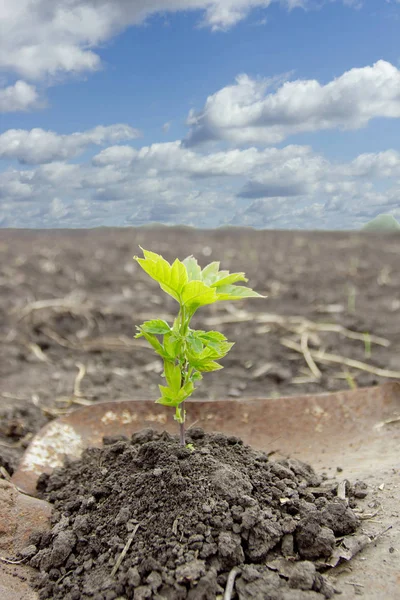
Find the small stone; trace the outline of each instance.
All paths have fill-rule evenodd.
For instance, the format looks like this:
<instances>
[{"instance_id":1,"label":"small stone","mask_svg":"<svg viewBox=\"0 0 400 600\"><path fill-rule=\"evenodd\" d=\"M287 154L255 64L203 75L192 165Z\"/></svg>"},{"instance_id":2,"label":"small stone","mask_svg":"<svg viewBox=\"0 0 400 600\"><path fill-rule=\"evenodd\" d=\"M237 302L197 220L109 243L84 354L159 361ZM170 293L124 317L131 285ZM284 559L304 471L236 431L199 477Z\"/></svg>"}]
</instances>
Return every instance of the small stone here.
<instances>
[{"instance_id":1,"label":"small stone","mask_svg":"<svg viewBox=\"0 0 400 600\"><path fill-rule=\"evenodd\" d=\"M281 543L281 551L283 556L286 557L293 557L295 553L294 552L294 538L292 534L287 534L283 536Z\"/></svg>"},{"instance_id":2,"label":"small stone","mask_svg":"<svg viewBox=\"0 0 400 600\"><path fill-rule=\"evenodd\" d=\"M152 597L152 591L150 587L146 586L138 586L134 591L134 600L145 600Z\"/></svg>"},{"instance_id":3,"label":"small stone","mask_svg":"<svg viewBox=\"0 0 400 600\"><path fill-rule=\"evenodd\" d=\"M366 483L362 481L356 481L353 486L353 494L355 498L361 499L365 498L368 494L368 487Z\"/></svg>"},{"instance_id":4,"label":"small stone","mask_svg":"<svg viewBox=\"0 0 400 600\"><path fill-rule=\"evenodd\" d=\"M150 587L153 592L155 592L161 587L162 583L162 578L160 574L156 571L152 571L148 576L146 579L146 582Z\"/></svg>"},{"instance_id":5,"label":"small stone","mask_svg":"<svg viewBox=\"0 0 400 600\"><path fill-rule=\"evenodd\" d=\"M241 395L241 393L239 389L235 388L230 388L228 392L228 395L231 397L240 397Z\"/></svg>"},{"instance_id":6,"label":"small stone","mask_svg":"<svg viewBox=\"0 0 400 600\"><path fill-rule=\"evenodd\" d=\"M290 576L288 581L289 585L292 589L311 590L313 586L315 578L316 573L316 569L314 564L308 561L304 561L295 565Z\"/></svg>"},{"instance_id":7,"label":"small stone","mask_svg":"<svg viewBox=\"0 0 400 600\"><path fill-rule=\"evenodd\" d=\"M53 549L51 553L51 562L53 566L57 567L62 565L66 560L71 553L75 545L76 541L76 537L72 531L61 531L55 539L53 543Z\"/></svg>"},{"instance_id":8,"label":"small stone","mask_svg":"<svg viewBox=\"0 0 400 600\"><path fill-rule=\"evenodd\" d=\"M38 550L36 546L32 544L31 544L22 549L19 553L22 558L30 558L36 554Z\"/></svg>"},{"instance_id":9,"label":"small stone","mask_svg":"<svg viewBox=\"0 0 400 600\"><path fill-rule=\"evenodd\" d=\"M192 583L198 581L206 572L205 564L204 560L195 559L181 566L177 567L176 572L176 576L178 583Z\"/></svg>"},{"instance_id":10,"label":"small stone","mask_svg":"<svg viewBox=\"0 0 400 600\"><path fill-rule=\"evenodd\" d=\"M115 525L118 525L125 524L129 521L130 515L130 510L128 507L124 507L122 508L121 508L116 518L115 519Z\"/></svg>"},{"instance_id":11,"label":"small stone","mask_svg":"<svg viewBox=\"0 0 400 600\"><path fill-rule=\"evenodd\" d=\"M128 568L127 577L128 583L132 588L136 588L140 586L141 579L137 566L136 566Z\"/></svg>"}]
</instances>

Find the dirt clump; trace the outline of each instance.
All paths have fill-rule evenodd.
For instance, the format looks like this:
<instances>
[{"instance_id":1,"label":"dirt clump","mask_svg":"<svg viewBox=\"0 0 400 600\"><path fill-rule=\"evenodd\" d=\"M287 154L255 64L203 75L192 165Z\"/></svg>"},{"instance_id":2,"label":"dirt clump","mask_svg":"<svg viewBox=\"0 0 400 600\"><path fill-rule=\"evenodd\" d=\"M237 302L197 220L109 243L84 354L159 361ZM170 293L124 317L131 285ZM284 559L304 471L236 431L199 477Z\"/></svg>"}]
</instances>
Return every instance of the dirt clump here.
<instances>
[{"instance_id":1,"label":"dirt clump","mask_svg":"<svg viewBox=\"0 0 400 600\"><path fill-rule=\"evenodd\" d=\"M317 560L330 557L339 536L350 534L357 529L359 522L351 507L354 503L352 487L348 486L348 501L337 498L335 485L320 478L309 465L293 459L273 461L264 453L245 445L236 437L219 434L206 434L201 428L192 428L186 433L190 447L181 447L177 437L147 429L134 434L130 440L121 436L104 439L103 449L88 448L79 461L70 462L50 475L42 475L38 484L40 495L54 505L52 530L32 541L38 550L29 563L40 571L37 582L40 598L75 600L94 598L98 600L132 599L177 600L215 600L233 580L232 599L305 600L331 598L335 592L333 586L321 573Z\"/></svg>"}]
</instances>

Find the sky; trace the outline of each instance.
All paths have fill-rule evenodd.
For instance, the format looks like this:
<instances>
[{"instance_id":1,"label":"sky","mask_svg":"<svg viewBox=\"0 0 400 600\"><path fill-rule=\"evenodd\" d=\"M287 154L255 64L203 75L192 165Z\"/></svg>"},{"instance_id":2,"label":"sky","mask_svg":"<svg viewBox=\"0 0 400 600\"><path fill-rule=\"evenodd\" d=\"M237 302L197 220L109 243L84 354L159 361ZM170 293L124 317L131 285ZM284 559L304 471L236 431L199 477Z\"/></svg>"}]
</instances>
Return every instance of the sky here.
<instances>
[{"instance_id":1,"label":"sky","mask_svg":"<svg viewBox=\"0 0 400 600\"><path fill-rule=\"evenodd\" d=\"M357 230L380 213L391 214L400 221L400 0L0 0L0 228L89 228L101 226L137 226L153 223L210 228L236 225L266 229Z\"/></svg>"}]
</instances>

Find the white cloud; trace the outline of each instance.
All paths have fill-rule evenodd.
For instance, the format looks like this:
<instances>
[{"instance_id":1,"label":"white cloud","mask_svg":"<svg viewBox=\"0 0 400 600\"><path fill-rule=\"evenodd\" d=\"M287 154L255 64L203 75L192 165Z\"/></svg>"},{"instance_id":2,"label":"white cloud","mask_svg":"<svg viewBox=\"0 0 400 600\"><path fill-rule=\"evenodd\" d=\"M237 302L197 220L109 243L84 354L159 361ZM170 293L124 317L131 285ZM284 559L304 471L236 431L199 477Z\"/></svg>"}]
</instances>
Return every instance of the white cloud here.
<instances>
[{"instance_id":1,"label":"white cloud","mask_svg":"<svg viewBox=\"0 0 400 600\"><path fill-rule=\"evenodd\" d=\"M119 145L121 146L112 146L107 148L103 150L93 158L93 163L98 166L125 164L130 164L133 158L137 155L138 151L129 146Z\"/></svg>"},{"instance_id":2,"label":"white cloud","mask_svg":"<svg viewBox=\"0 0 400 600\"><path fill-rule=\"evenodd\" d=\"M89 162L81 164L70 163L65 159L30 167L8 169L0 174L0 211L2 215L1 226L93 227L99 225L138 225L152 221L187 224L199 227L213 227L229 223L259 227L298 228L344 227L352 228L362 219L368 220L380 212L395 213L399 206L400 190L400 154L393 150L374 154L364 154L347 163L333 163L304 146L259 149L251 148L213 152L207 155L185 147L177 141L134 149L126 145L106 147ZM97 132L71 135L72 140L85 134L85 141L100 143L106 134ZM68 139L62 144L72 156L77 148ZM59 152L57 144L50 149L53 158ZM108 131L110 139L121 135ZM25 144L23 152L30 153Z\"/></svg>"},{"instance_id":3,"label":"white cloud","mask_svg":"<svg viewBox=\"0 0 400 600\"><path fill-rule=\"evenodd\" d=\"M142 24L146 19L158 13L194 10L203 12L203 24L213 30L226 29L233 26L248 15L251 10L258 8L268 8L271 3L278 0L36 0L2 0L0 7L0 19L4 31L9 33L0 37L0 68L18 73L27 79L38 79L63 73L78 73L95 71L101 67L101 59L93 50L129 26ZM279 0L281 4L289 9L303 5L302 0ZM312 0L312 4L318 5L317 0ZM310 0L304 4L310 5Z\"/></svg>"},{"instance_id":4,"label":"white cloud","mask_svg":"<svg viewBox=\"0 0 400 600\"><path fill-rule=\"evenodd\" d=\"M244 176L258 167L264 169L268 165L272 165L294 157L306 157L310 155L311 149L307 147L290 145L282 149L270 148L259 150L255 147L242 150L237 149L206 154L201 154L183 146L179 141L165 143L158 143L143 147L139 151L127 146L113 146L103 150L93 158L93 163L98 166L112 165L117 166L128 166L132 169L137 169L142 173L144 169L148 169L155 173L173 172L185 174L194 177L230 176Z\"/></svg>"},{"instance_id":5,"label":"white cloud","mask_svg":"<svg viewBox=\"0 0 400 600\"><path fill-rule=\"evenodd\" d=\"M373 65L349 70L337 78L324 85L315 80L298 80L285 82L275 91L270 91L272 80L254 80L246 75L239 76L234 85L223 88L207 98L204 109L199 112L191 111L187 123L191 128L185 142L189 147L205 142L222 140L237 144L277 144L292 134L337 128L344 129L356 129L366 126L370 120L377 117L400 118L400 70L388 62L380 60Z\"/></svg>"},{"instance_id":6,"label":"white cloud","mask_svg":"<svg viewBox=\"0 0 400 600\"><path fill-rule=\"evenodd\" d=\"M400 153L394 150L390 150L378 153L366 153L360 155L349 164L348 169L348 173L355 176L372 178L395 177L400 177Z\"/></svg>"},{"instance_id":7,"label":"white cloud","mask_svg":"<svg viewBox=\"0 0 400 600\"><path fill-rule=\"evenodd\" d=\"M19 79L14 85L11 85L0 90L0 112L10 112L25 111L34 108L38 105L38 94L35 87Z\"/></svg>"},{"instance_id":8,"label":"white cloud","mask_svg":"<svg viewBox=\"0 0 400 600\"><path fill-rule=\"evenodd\" d=\"M37 128L28 131L24 130L10 129L0 135L0 158L15 159L24 164L38 164L67 159L78 155L89 145L101 145L111 142L125 141L136 138L140 135L137 130L125 124L118 124L109 126L98 126L93 129L83 132L79 132L67 135L63 135Z\"/></svg>"},{"instance_id":9,"label":"white cloud","mask_svg":"<svg viewBox=\"0 0 400 600\"><path fill-rule=\"evenodd\" d=\"M250 178L238 195L244 198L270 198L299 196L310 195L317 191L321 182L325 181L329 176L332 166L328 161L319 156L306 155L287 159L269 168L260 174Z\"/></svg>"}]
</instances>

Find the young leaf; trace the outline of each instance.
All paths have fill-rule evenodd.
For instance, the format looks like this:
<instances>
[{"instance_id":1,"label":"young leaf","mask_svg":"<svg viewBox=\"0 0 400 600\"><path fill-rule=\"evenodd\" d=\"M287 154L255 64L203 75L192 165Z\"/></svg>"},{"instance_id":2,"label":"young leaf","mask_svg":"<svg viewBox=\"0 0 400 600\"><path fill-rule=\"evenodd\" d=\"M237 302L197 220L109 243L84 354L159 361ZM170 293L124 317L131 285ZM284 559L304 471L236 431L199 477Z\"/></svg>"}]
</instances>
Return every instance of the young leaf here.
<instances>
[{"instance_id":1,"label":"young leaf","mask_svg":"<svg viewBox=\"0 0 400 600\"><path fill-rule=\"evenodd\" d=\"M223 366L216 362L211 360L196 360L194 364L190 361L190 365L196 367L194 368L200 372L210 372L222 369L224 367Z\"/></svg>"},{"instance_id":2,"label":"young leaf","mask_svg":"<svg viewBox=\"0 0 400 600\"><path fill-rule=\"evenodd\" d=\"M190 377L190 380L193 381L193 382L202 380L203 378L200 372L196 371L194 371Z\"/></svg>"},{"instance_id":3,"label":"young leaf","mask_svg":"<svg viewBox=\"0 0 400 600\"><path fill-rule=\"evenodd\" d=\"M227 341L226 337L218 332L211 331L207 333L200 330L191 330L188 341L189 343L188 351L190 355L195 355L201 359L206 358L219 359L225 356L234 344Z\"/></svg>"},{"instance_id":4,"label":"young leaf","mask_svg":"<svg viewBox=\"0 0 400 600\"><path fill-rule=\"evenodd\" d=\"M192 381L188 381L181 389L179 392L178 397L178 403L182 403L183 402L193 393L194 389L194 385Z\"/></svg>"},{"instance_id":5,"label":"young leaf","mask_svg":"<svg viewBox=\"0 0 400 600\"><path fill-rule=\"evenodd\" d=\"M179 336L173 333L167 333L164 338L164 349L170 359L175 360L179 355L181 350L182 342Z\"/></svg>"},{"instance_id":6,"label":"young leaf","mask_svg":"<svg viewBox=\"0 0 400 600\"><path fill-rule=\"evenodd\" d=\"M145 338L150 344L154 349L162 358L167 359L169 358L169 355L165 352L163 347L159 341L155 336L155 335L148 333L144 331L139 327L136 328L140 331L135 336L135 338L145 337Z\"/></svg>"},{"instance_id":7,"label":"young leaf","mask_svg":"<svg viewBox=\"0 0 400 600\"><path fill-rule=\"evenodd\" d=\"M146 332L157 335L163 335L168 333L172 330L169 325L166 321L159 319L152 320L146 321L141 325L141 329Z\"/></svg>"},{"instance_id":8,"label":"young leaf","mask_svg":"<svg viewBox=\"0 0 400 600\"><path fill-rule=\"evenodd\" d=\"M210 263L203 269L201 273L202 277L202 281L207 285L210 285L216 279L219 269L220 263L215 261Z\"/></svg>"},{"instance_id":9,"label":"young leaf","mask_svg":"<svg viewBox=\"0 0 400 600\"><path fill-rule=\"evenodd\" d=\"M189 334L188 339L189 348L194 354L198 354L202 352L203 348L204 347L201 339L199 338L201 337L195 334L199 333L195 331L191 331Z\"/></svg>"},{"instance_id":10,"label":"young leaf","mask_svg":"<svg viewBox=\"0 0 400 600\"><path fill-rule=\"evenodd\" d=\"M180 303L180 294L183 287L188 281L187 271L185 265L177 259L174 262L172 267L161 255L142 249L145 258L138 258L136 255L134 258L149 276L159 283L161 288Z\"/></svg>"},{"instance_id":11,"label":"young leaf","mask_svg":"<svg viewBox=\"0 0 400 600\"><path fill-rule=\"evenodd\" d=\"M214 303L217 299L216 291L212 289L200 281L191 281L185 285L182 291L181 297L182 303L192 314L201 306Z\"/></svg>"},{"instance_id":12,"label":"young leaf","mask_svg":"<svg viewBox=\"0 0 400 600\"><path fill-rule=\"evenodd\" d=\"M155 401L156 403L168 406L177 406L179 403L176 398L176 397L169 388L165 386L159 385L159 389L162 396Z\"/></svg>"},{"instance_id":13,"label":"young leaf","mask_svg":"<svg viewBox=\"0 0 400 600\"><path fill-rule=\"evenodd\" d=\"M186 268L188 276L188 280L190 281L197 280L202 280L202 273L201 268L198 264L197 260L192 256L188 257L182 261Z\"/></svg>"},{"instance_id":14,"label":"young leaf","mask_svg":"<svg viewBox=\"0 0 400 600\"><path fill-rule=\"evenodd\" d=\"M209 343L211 343L227 341L227 339L222 333L215 331L210 331L206 332L201 330L197 330L196 333L198 333L198 337L203 341Z\"/></svg>"},{"instance_id":15,"label":"young leaf","mask_svg":"<svg viewBox=\"0 0 400 600\"><path fill-rule=\"evenodd\" d=\"M170 389L172 390L174 394L178 395L181 387L181 371L179 366L169 361L164 361L164 373Z\"/></svg>"},{"instance_id":16,"label":"young leaf","mask_svg":"<svg viewBox=\"0 0 400 600\"><path fill-rule=\"evenodd\" d=\"M232 284L239 281L247 282L248 280L244 275L244 273L232 273L234 274L229 274L220 278L219 278L211 284L211 287L215 288L219 288L219 287ZM222 274L222 272L219 273Z\"/></svg>"},{"instance_id":17,"label":"young leaf","mask_svg":"<svg viewBox=\"0 0 400 600\"><path fill-rule=\"evenodd\" d=\"M245 286L225 285L217 288L217 301L228 300L240 300L245 298L254 297L265 297Z\"/></svg>"}]
</instances>

